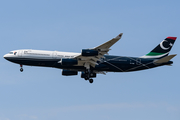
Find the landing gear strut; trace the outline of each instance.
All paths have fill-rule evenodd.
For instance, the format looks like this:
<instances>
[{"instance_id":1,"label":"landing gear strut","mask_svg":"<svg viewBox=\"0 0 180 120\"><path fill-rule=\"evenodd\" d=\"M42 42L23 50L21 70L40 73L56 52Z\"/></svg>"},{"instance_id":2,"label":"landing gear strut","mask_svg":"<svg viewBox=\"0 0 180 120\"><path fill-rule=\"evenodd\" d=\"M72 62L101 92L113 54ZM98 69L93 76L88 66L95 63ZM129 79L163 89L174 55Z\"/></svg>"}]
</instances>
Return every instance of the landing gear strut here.
<instances>
[{"instance_id":1,"label":"landing gear strut","mask_svg":"<svg viewBox=\"0 0 180 120\"><path fill-rule=\"evenodd\" d=\"M91 70L87 69L85 71L85 80L89 80L90 76L90 71Z\"/></svg>"},{"instance_id":2,"label":"landing gear strut","mask_svg":"<svg viewBox=\"0 0 180 120\"><path fill-rule=\"evenodd\" d=\"M84 79L87 80L89 80L90 83L93 83L93 79L90 79L95 76L90 75L94 72L90 69L90 62L89 64L88 62L84 64L84 66L86 69L84 73L85 73Z\"/></svg>"},{"instance_id":3,"label":"landing gear strut","mask_svg":"<svg viewBox=\"0 0 180 120\"><path fill-rule=\"evenodd\" d=\"M20 63L20 68L21 66L20 71L23 72L23 67Z\"/></svg>"}]
</instances>

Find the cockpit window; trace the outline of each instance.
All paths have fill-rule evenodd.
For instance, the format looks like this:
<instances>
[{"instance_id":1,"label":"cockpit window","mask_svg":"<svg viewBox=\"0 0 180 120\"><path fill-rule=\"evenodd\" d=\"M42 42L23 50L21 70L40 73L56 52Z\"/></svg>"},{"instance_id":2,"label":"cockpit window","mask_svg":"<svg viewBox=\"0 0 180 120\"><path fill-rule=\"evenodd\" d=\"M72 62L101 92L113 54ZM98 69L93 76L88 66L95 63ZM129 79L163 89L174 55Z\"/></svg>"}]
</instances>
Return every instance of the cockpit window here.
<instances>
[{"instance_id":1,"label":"cockpit window","mask_svg":"<svg viewBox=\"0 0 180 120\"><path fill-rule=\"evenodd\" d=\"M18 54L16 53L18 52L14 52L14 55Z\"/></svg>"},{"instance_id":2,"label":"cockpit window","mask_svg":"<svg viewBox=\"0 0 180 120\"><path fill-rule=\"evenodd\" d=\"M9 54L13 54L13 52L9 52Z\"/></svg>"}]
</instances>

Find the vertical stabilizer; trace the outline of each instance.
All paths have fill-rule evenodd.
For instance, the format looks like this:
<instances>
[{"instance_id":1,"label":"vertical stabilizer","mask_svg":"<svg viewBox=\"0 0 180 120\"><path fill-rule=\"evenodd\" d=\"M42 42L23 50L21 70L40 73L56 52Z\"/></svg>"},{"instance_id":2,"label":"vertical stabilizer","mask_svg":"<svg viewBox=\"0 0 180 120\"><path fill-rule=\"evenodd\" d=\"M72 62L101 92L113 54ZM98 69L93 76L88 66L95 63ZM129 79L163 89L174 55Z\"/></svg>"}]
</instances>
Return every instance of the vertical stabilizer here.
<instances>
[{"instance_id":1,"label":"vertical stabilizer","mask_svg":"<svg viewBox=\"0 0 180 120\"><path fill-rule=\"evenodd\" d=\"M162 58L168 55L177 37L168 37L165 39L156 47L150 52L147 54L141 57L142 58Z\"/></svg>"}]
</instances>

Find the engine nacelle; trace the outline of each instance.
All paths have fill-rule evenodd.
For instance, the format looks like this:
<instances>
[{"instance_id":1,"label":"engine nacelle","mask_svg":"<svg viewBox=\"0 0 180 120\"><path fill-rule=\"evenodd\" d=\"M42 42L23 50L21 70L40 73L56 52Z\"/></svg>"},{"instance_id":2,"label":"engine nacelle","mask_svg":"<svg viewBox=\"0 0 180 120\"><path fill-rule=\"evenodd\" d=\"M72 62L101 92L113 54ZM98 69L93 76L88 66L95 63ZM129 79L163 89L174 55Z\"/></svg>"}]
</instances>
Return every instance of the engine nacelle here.
<instances>
[{"instance_id":1,"label":"engine nacelle","mask_svg":"<svg viewBox=\"0 0 180 120\"><path fill-rule=\"evenodd\" d=\"M91 73L90 76L90 78L95 78L96 77L96 73ZM81 78L85 78L86 76L85 72L81 72Z\"/></svg>"},{"instance_id":2,"label":"engine nacelle","mask_svg":"<svg viewBox=\"0 0 180 120\"><path fill-rule=\"evenodd\" d=\"M77 71L65 70L63 68L62 73L62 75L67 76L78 75L78 72Z\"/></svg>"},{"instance_id":3,"label":"engine nacelle","mask_svg":"<svg viewBox=\"0 0 180 120\"><path fill-rule=\"evenodd\" d=\"M96 50L86 49L82 49L82 51L81 55L84 56L97 56L99 52Z\"/></svg>"},{"instance_id":4,"label":"engine nacelle","mask_svg":"<svg viewBox=\"0 0 180 120\"><path fill-rule=\"evenodd\" d=\"M79 62L75 59L72 59L62 58L60 62L62 64L60 65L66 66L77 65L78 63Z\"/></svg>"}]
</instances>

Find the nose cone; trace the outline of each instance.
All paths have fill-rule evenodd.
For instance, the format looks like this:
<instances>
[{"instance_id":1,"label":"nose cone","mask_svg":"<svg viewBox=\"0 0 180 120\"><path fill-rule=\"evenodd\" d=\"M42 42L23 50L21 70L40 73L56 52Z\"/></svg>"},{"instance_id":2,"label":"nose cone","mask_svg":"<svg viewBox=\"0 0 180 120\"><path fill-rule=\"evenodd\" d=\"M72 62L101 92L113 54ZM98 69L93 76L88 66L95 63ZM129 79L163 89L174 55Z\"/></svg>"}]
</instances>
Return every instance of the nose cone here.
<instances>
[{"instance_id":1,"label":"nose cone","mask_svg":"<svg viewBox=\"0 0 180 120\"><path fill-rule=\"evenodd\" d=\"M6 53L3 57L5 57L3 58L7 60L8 57Z\"/></svg>"},{"instance_id":2,"label":"nose cone","mask_svg":"<svg viewBox=\"0 0 180 120\"><path fill-rule=\"evenodd\" d=\"M4 59L8 60L12 60L10 59L14 56L7 54L6 54L2 57L4 57Z\"/></svg>"}]
</instances>

